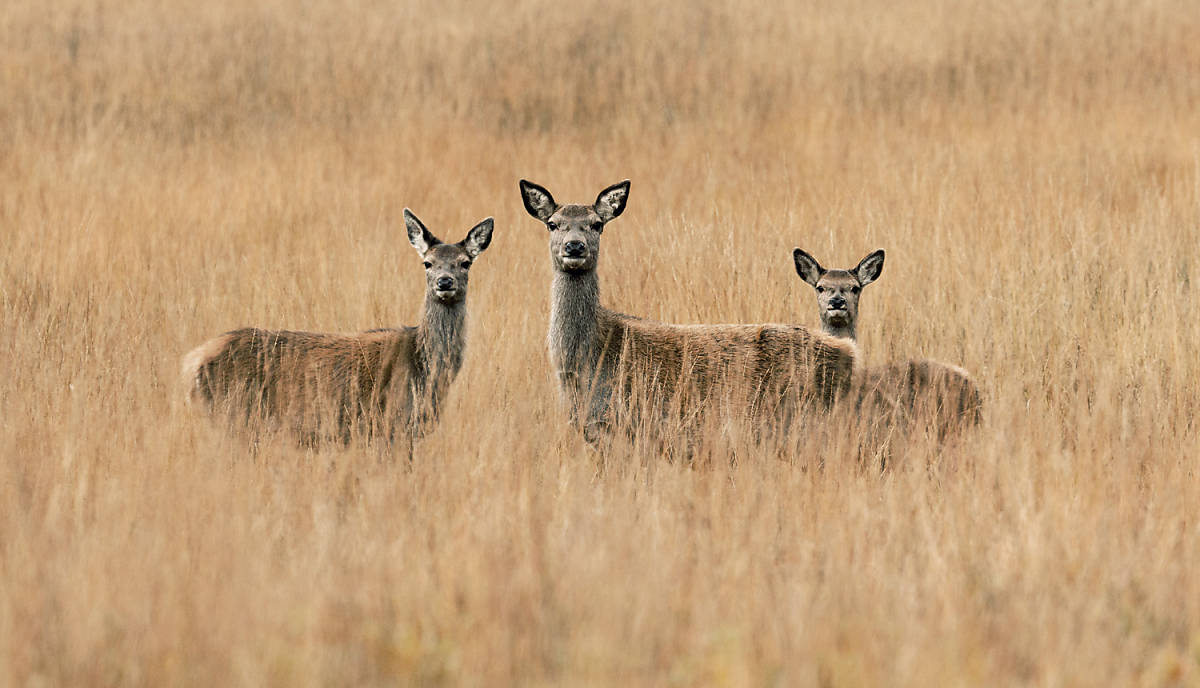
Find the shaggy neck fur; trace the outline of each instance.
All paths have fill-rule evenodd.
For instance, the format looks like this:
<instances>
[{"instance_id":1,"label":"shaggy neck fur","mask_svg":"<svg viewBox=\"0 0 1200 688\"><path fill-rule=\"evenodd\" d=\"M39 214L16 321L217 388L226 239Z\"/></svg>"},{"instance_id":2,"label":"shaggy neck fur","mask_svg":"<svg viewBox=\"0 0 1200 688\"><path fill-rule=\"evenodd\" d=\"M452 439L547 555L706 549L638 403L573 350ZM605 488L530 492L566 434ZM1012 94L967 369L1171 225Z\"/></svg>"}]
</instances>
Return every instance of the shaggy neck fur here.
<instances>
[{"instance_id":1,"label":"shaggy neck fur","mask_svg":"<svg viewBox=\"0 0 1200 688\"><path fill-rule=\"evenodd\" d=\"M833 325L827 322L822 323L824 333L837 337L847 338L856 342L856 328L852 322L848 324L839 326Z\"/></svg>"},{"instance_id":2,"label":"shaggy neck fur","mask_svg":"<svg viewBox=\"0 0 1200 688\"><path fill-rule=\"evenodd\" d=\"M416 336L417 364L422 371L429 385L429 390L436 399L449 384L461 367L465 345L466 323L466 309L465 300L450 304L443 303L432 295L427 295L424 306L423 317Z\"/></svg>"},{"instance_id":3,"label":"shaggy neck fur","mask_svg":"<svg viewBox=\"0 0 1200 688\"><path fill-rule=\"evenodd\" d=\"M595 270L581 273L556 272L552 283L549 346L552 360L560 376L590 375L594 367L597 353L596 341L597 315L600 308L598 276Z\"/></svg>"}]
</instances>

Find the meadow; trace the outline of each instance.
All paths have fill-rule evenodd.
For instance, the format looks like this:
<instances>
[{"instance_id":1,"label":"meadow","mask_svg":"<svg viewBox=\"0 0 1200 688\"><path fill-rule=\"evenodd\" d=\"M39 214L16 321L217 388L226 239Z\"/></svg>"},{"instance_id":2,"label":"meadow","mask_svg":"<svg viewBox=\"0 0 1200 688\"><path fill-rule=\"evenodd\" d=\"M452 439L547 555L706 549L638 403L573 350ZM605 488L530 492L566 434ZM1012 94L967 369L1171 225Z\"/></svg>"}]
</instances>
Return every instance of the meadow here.
<instances>
[{"instance_id":1,"label":"meadow","mask_svg":"<svg viewBox=\"0 0 1200 688\"><path fill-rule=\"evenodd\" d=\"M8 0L0 13L0 685L724 685L728 686L1200 685L1200 368L1197 287L1200 229L1200 7L1190 0L984 0L672 2L290 1ZM602 300L615 309L673 323L818 322L813 291L795 275L790 252L800 245L830 267L849 267L877 247L888 251L882 277L863 294L858 342L867 363L928 356L970 369L987 399L982 426L946 447L914 437L883 473L856 460L853 418L835 417L777 447L726 437L692 461L668 460L634 444L596 453L566 424L545 351L550 277L545 228L523 212L517 179L541 182L561 201L590 202L605 185L632 179L628 210L603 233ZM373 446L302 448L281 438L255 446L184 406L178 359L205 339L241 325L344 332L416 322L425 282L400 215L410 206L437 235L457 239L482 217L496 216L493 244L472 269L467 359L438 427L407 462L382 462Z\"/></svg>"}]
</instances>

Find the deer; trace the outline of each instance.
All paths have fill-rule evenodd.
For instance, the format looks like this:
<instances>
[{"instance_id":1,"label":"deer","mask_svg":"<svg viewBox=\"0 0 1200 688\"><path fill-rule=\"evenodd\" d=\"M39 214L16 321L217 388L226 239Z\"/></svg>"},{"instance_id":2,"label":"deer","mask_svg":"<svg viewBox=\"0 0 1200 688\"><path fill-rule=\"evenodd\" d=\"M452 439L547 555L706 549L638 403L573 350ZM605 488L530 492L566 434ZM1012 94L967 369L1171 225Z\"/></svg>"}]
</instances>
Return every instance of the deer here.
<instances>
[{"instance_id":1,"label":"deer","mask_svg":"<svg viewBox=\"0 0 1200 688\"><path fill-rule=\"evenodd\" d=\"M549 356L570 421L592 444L620 429L635 437L641 428L681 428L684 436L706 415L724 409L727 420L746 421L771 418L787 422L806 407L829 408L849 391L857 359L857 346L850 340L833 337L796 325L766 324L665 324L614 311L601 305L598 269L602 234L607 225L623 213L631 185L628 179L603 189L592 204L558 204L546 188L522 178L519 185L526 212L547 228L552 270L548 340Z\"/></svg>"},{"instance_id":2,"label":"deer","mask_svg":"<svg viewBox=\"0 0 1200 688\"><path fill-rule=\"evenodd\" d=\"M409 241L423 261L426 287L421 319L417 326L376 329L348 334L242 328L219 335L187 353L182 360L182 373L191 403L206 405L209 411L224 407L232 419L261 427L280 426L308 445L331 438L347 445L354 436L407 442L411 458L412 443L434 427L444 398L462 366L466 340L466 305L470 267L491 242L494 222L490 216L470 229L464 239L456 244L443 243L406 207L403 215Z\"/></svg>"},{"instance_id":3,"label":"deer","mask_svg":"<svg viewBox=\"0 0 1200 688\"><path fill-rule=\"evenodd\" d=\"M876 366L863 366L855 383L853 397L855 406L866 421L889 423L915 417L932 418L939 440L965 425L978 425L981 420L982 402L980 392L968 372L960 367L928 359L913 359ZM822 330L827 334L856 341L860 297L863 288L877 280L883 269L885 252L881 249L868 254L852 269L825 269L810 253L794 247L793 260L798 276L815 289Z\"/></svg>"}]
</instances>

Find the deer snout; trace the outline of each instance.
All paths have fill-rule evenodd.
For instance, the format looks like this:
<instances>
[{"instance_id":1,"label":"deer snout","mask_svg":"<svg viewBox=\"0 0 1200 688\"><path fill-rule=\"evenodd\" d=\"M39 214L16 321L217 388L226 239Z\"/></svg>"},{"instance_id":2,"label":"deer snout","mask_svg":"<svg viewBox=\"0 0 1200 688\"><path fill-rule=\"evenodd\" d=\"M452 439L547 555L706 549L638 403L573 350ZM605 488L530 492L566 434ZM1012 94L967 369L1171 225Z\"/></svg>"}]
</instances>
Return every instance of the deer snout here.
<instances>
[{"instance_id":1,"label":"deer snout","mask_svg":"<svg viewBox=\"0 0 1200 688\"><path fill-rule=\"evenodd\" d=\"M586 244L582 241L572 240L564 243L563 247L564 255L567 257L581 257L585 255L587 250Z\"/></svg>"},{"instance_id":2,"label":"deer snout","mask_svg":"<svg viewBox=\"0 0 1200 688\"><path fill-rule=\"evenodd\" d=\"M454 288L455 284L454 279L449 276L439 276L435 282L436 288L440 291L448 291Z\"/></svg>"},{"instance_id":3,"label":"deer snout","mask_svg":"<svg viewBox=\"0 0 1200 688\"><path fill-rule=\"evenodd\" d=\"M829 301L828 308L832 310L846 310L847 303L844 297L840 295L834 295Z\"/></svg>"}]
</instances>

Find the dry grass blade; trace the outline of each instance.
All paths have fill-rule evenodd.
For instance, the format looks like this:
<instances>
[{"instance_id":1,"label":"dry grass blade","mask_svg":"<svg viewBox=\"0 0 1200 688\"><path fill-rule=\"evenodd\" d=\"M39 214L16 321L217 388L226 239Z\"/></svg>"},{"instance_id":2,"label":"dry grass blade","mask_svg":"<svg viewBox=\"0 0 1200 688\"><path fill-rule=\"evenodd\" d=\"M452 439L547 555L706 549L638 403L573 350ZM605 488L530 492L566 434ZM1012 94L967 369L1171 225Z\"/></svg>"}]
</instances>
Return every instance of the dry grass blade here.
<instances>
[{"instance_id":1,"label":"dry grass blade","mask_svg":"<svg viewBox=\"0 0 1200 688\"><path fill-rule=\"evenodd\" d=\"M407 683L489 685L1165 685L1200 683L1199 477L1200 321L1195 309L1200 203L1200 12L1192 1L815 3L455 2L110 2L10 0L0 14L0 460L0 683L18 685L353 685ZM567 427L545 350L550 276L544 230L525 215L515 180L543 179L565 198L587 198L615 179L635 181L626 212L605 234L604 303L620 311L673 323L798 323L816 327L811 290L794 276L794 245L842 266L881 246L887 250L887 286L864 298L858 339L869 365L921 357L963 365L987 397L979 430L945 445L926 433L881 447L888 471L863 470L856 422L819 424L768 442L718 422L688 461L660 459L656 445L619 438L601 455ZM304 449L279 436L250 443L182 408L178 358L207 337L241 326L343 333L415 322L425 286L401 219L408 204L437 227L462 227L495 214L495 241L473 273L466 357L436 426L406 462L381 462L373 447Z\"/></svg>"}]
</instances>

